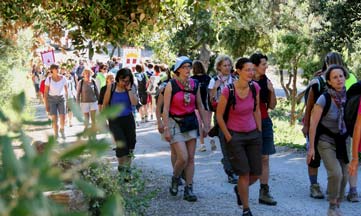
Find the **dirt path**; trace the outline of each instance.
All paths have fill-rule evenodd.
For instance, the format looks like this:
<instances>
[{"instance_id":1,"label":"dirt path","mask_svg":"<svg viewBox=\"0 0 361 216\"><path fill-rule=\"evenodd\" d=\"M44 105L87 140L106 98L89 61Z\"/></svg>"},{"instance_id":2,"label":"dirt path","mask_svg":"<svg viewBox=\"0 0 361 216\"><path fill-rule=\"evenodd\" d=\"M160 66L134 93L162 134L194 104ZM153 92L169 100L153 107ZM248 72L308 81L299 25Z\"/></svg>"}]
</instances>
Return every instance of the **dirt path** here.
<instances>
[{"instance_id":1,"label":"dirt path","mask_svg":"<svg viewBox=\"0 0 361 216\"><path fill-rule=\"evenodd\" d=\"M151 203L151 205L147 212L147 215L171 216L192 215L213 215L226 216L241 215L241 210L237 207L232 185L228 183L221 164L221 152L219 146L217 142L218 149L214 152L209 151L210 145L207 146L208 150L202 153L196 152L196 168L194 180L194 192L198 197L198 201L193 204L182 200L183 188L176 197L171 196L168 191L172 171L170 163L170 158L169 145L161 140L156 130L155 122L149 122L140 126L137 130L137 141L134 163L142 170L149 180L147 186L152 189L159 189L159 194ZM328 204L326 200L317 200L309 198L309 184L304 156L306 152L298 152L294 150L286 148L277 148L277 153L271 156L270 162L271 168L271 175L270 182L271 192L278 202L277 206L272 207L258 204L258 194L259 184L258 182L250 188L250 205L254 215L263 216L283 215L292 216L321 216L326 215ZM341 204L341 209L345 216L357 216L361 215L361 203L350 203L346 201ZM29 128L28 134L35 139L45 140L47 134L51 134L51 127L45 127ZM83 129L81 124L77 122L72 128L66 128L67 137L65 142L71 142L76 139L75 134ZM319 181L324 192L327 183L327 179L325 171L322 164L319 175ZM36 111L35 116L39 119L45 119L44 108L40 105L35 105ZM114 153L110 151L108 157L114 158ZM105 136L109 137L109 135L97 135L100 136ZM361 185L360 179L357 184Z\"/></svg>"}]
</instances>

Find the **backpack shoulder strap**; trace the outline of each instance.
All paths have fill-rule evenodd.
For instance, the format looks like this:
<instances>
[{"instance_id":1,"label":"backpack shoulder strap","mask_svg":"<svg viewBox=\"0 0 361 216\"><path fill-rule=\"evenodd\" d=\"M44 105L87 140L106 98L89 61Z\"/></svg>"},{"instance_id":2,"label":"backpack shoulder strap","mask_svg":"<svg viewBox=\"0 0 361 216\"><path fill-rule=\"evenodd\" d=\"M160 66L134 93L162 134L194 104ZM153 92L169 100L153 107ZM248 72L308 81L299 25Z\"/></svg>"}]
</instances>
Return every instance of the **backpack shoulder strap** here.
<instances>
[{"instance_id":1,"label":"backpack shoulder strap","mask_svg":"<svg viewBox=\"0 0 361 216\"><path fill-rule=\"evenodd\" d=\"M223 116L223 120L224 118L225 123L227 123L229 115L229 112L232 105L234 110L235 102L236 102L235 99L235 95L234 84L232 83L227 85L227 88L229 88L229 95L226 106Z\"/></svg>"},{"instance_id":2,"label":"backpack shoulder strap","mask_svg":"<svg viewBox=\"0 0 361 216\"><path fill-rule=\"evenodd\" d=\"M255 86L252 80L251 82L250 80L249 85L250 89L252 93L252 95L254 102L253 112L257 111L256 110L257 102L257 94Z\"/></svg>"},{"instance_id":3,"label":"backpack shoulder strap","mask_svg":"<svg viewBox=\"0 0 361 216\"><path fill-rule=\"evenodd\" d=\"M172 91L171 98L173 98L173 97L177 92L181 91L181 90L175 79L171 79L170 81L171 83Z\"/></svg>"},{"instance_id":4,"label":"backpack shoulder strap","mask_svg":"<svg viewBox=\"0 0 361 216\"><path fill-rule=\"evenodd\" d=\"M330 108L331 104L331 97L329 93L328 92L324 92L323 94L325 98L326 102L325 106L322 113L322 117L324 117L328 112Z\"/></svg>"}]
</instances>

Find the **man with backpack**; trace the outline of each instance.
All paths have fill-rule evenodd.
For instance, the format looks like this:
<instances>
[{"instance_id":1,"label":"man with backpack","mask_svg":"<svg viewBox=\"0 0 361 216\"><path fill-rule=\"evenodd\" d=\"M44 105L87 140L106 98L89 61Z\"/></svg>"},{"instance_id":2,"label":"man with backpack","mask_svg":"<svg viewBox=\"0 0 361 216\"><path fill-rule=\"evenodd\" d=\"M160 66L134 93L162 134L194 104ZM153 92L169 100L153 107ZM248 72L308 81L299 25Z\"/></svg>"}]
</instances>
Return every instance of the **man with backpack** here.
<instances>
[{"instance_id":1,"label":"man with backpack","mask_svg":"<svg viewBox=\"0 0 361 216\"><path fill-rule=\"evenodd\" d=\"M273 124L271 119L268 113L268 109L274 109L277 103L275 92L271 81L266 77L266 71L268 67L267 60L268 60L267 56L260 53L253 53L250 58L253 64L255 69L255 73L253 79L261 87L260 94L260 109L262 121L262 174L260 178L259 203L269 205L277 205L277 203L271 195L269 191L269 184L268 186L270 169L269 166L269 155L276 153L275 148L273 134Z\"/></svg>"},{"instance_id":2,"label":"man with backpack","mask_svg":"<svg viewBox=\"0 0 361 216\"><path fill-rule=\"evenodd\" d=\"M309 149L309 139L308 135L310 124L310 118L312 109L318 97L323 93L326 88L325 79L324 81L323 72L319 71L315 77L311 80L306 90L304 99L306 104L305 113L303 119L303 126L302 131L306 139L306 145ZM310 197L317 199L323 199L324 195L321 190L320 186L317 180L318 174L318 169L320 166L321 159L317 148L315 148L315 156L308 165L308 171L310 183Z\"/></svg>"},{"instance_id":3,"label":"man with backpack","mask_svg":"<svg viewBox=\"0 0 361 216\"><path fill-rule=\"evenodd\" d=\"M142 123L144 123L146 121L147 111L146 107L148 98L147 88L147 84L148 80L147 75L143 72L143 68L141 65L137 64L135 68L136 72L135 71L134 76L137 80L138 85L138 90L139 100L141 105L139 109L139 112L141 116Z\"/></svg>"}]
</instances>

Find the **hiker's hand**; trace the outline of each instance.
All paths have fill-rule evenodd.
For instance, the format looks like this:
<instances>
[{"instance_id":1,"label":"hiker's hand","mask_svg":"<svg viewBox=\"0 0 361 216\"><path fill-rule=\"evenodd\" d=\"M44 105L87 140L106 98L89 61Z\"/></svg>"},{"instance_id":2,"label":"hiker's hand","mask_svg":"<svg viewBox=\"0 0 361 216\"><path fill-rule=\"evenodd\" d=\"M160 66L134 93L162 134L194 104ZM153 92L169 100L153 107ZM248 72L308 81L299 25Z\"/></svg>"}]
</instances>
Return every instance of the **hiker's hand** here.
<instances>
[{"instance_id":1,"label":"hiker's hand","mask_svg":"<svg viewBox=\"0 0 361 216\"><path fill-rule=\"evenodd\" d=\"M164 134L164 126L162 122L158 121L158 132L162 134L163 132Z\"/></svg>"},{"instance_id":2,"label":"hiker's hand","mask_svg":"<svg viewBox=\"0 0 361 216\"><path fill-rule=\"evenodd\" d=\"M358 159L352 159L350 163L348 169L350 177L351 176L355 176L356 172L357 174L358 164Z\"/></svg>"},{"instance_id":3,"label":"hiker's hand","mask_svg":"<svg viewBox=\"0 0 361 216\"><path fill-rule=\"evenodd\" d=\"M269 80L267 80L267 87L269 91L274 92L274 88L272 82Z\"/></svg>"},{"instance_id":4,"label":"hiker's hand","mask_svg":"<svg viewBox=\"0 0 361 216\"><path fill-rule=\"evenodd\" d=\"M305 125L304 124L302 128L302 132L304 136L305 137L306 137L309 131L309 127Z\"/></svg>"},{"instance_id":5,"label":"hiker's hand","mask_svg":"<svg viewBox=\"0 0 361 216\"><path fill-rule=\"evenodd\" d=\"M229 134L230 135L225 135L225 137L226 143L230 142L232 138L233 137Z\"/></svg>"},{"instance_id":6,"label":"hiker's hand","mask_svg":"<svg viewBox=\"0 0 361 216\"><path fill-rule=\"evenodd\" d=\"M308 165L311 161L312 160L316 159L315 158L315 153L314 148L309 147L309 149L307 153L307 163Z\"/></svg>"},{"instance_id":7,"label":"hiker's hand","mask_svg":"<svg viewBox=\"0 0 361 216\"><path fill-rule=\"evenodd\" d=\"M167 128L164 128L164 137L166 141L170 142L171 141L171 137L170 133L169 128L165 127Z\"/></svg>"}]
</instances>

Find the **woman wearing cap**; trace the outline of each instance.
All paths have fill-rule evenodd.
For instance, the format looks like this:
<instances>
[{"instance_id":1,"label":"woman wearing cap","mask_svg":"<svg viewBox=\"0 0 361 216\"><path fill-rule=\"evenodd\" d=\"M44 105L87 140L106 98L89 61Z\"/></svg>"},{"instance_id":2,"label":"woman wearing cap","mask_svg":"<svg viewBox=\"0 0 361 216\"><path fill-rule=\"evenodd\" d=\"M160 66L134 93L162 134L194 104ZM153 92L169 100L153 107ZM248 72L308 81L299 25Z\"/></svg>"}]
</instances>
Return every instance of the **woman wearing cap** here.
<instances>
[{"instance_id":1,"label":"woman wearing cap","mask_svg":"<svg viewBox=\"0 0 361 216\"><path fill-rule=\"evenodd\" d=\"M59 65L54 64L49 67L52 75L45 79L45 85L44 98L46 110L51 116L52 120L52 124L54 132L54 135L57 139L59 130L58 125L58 113L60 120L60 132L63 139L65 139L64 126L65 122L66 104L66 98L68 98L67 84L67 80L64 76L59 74Z\"/></svg>"},{"instance_id":2,"label":"woman wearing cap","mask_svg":"<svg viewBox=\"0 0 361 216\"><path fill-rule=\"evenodd\" d=\"M94 133L96 127L95 122L95 118L96 112L98 109L98 104L99 92L94 79L92 78L93 72L90 68L85 68L82 73L82 75L83 79L79 81L79 84L77 90L77 103L80 104L81 111L83 112L84 116L84 131L88 128L89 124L89 116L91 120L91 127Z\"/></svg>"},{"instance_id":3,"label":"woman wearing cap","mask_svg":"<svg viewBox=\"0 0 361 216\"><path fill-rule=\"evenodd\" d=\"M168 83L165 89L164 98L163 124L164 126L164 137L174 149L176 154L176 159L173 170L173 174L171 186L169 190L174 197L178 192L178 184L180 176L183 170L185 171L186 184L184 190L184 195L183 199L192 202L196 201L197 197L193 192L194 160L198 127L198 122L194 111L197 109L201 112L202 122L205 117L205 112L202 104L201 97L197 82L190 78L192 62L189 58L183 56L176 59L174 70L174 72L177 76ZM207 132L209 128L205 127L203 133Z\"/></svg>"}]
</instances>

